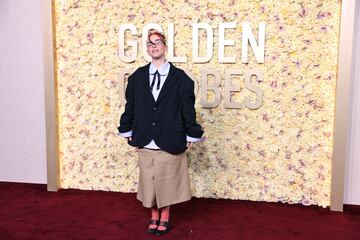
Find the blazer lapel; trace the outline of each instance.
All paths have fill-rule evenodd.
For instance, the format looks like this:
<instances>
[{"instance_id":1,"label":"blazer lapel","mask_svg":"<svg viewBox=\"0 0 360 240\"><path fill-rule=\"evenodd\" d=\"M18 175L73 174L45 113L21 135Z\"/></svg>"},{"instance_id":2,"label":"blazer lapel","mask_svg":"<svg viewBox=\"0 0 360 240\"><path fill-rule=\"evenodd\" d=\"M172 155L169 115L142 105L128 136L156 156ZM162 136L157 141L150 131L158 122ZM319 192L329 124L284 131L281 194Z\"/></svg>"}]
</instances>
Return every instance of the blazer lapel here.
<instances>
[{"instance_id":1,"label":"blazer lapel","mask_svg":"<svg viewBox=\"0 0 360 240\"><path fill-rule=\"evenodd\" d=\"M155 100L151 91L149 81L149 71L150 63L144 68L143 77L143 83L145 94L151 101L152 99L152 103L155 103Z\"/></svg>"},{"instance_id":2,"label":"blazer lapel","mask_svg":"<svg viewBox=\"0 0 360 240\"><path fill-rule=\"evenodd\" d=\"M165 97L168 92L172 87L175 84L177 75L175 74L175 70L176 70L174 65L173 64L169 62L170 64L170 68L169 73L161 90L157 99L156 104L156 105Z\"/></svg>"}]
</instances>

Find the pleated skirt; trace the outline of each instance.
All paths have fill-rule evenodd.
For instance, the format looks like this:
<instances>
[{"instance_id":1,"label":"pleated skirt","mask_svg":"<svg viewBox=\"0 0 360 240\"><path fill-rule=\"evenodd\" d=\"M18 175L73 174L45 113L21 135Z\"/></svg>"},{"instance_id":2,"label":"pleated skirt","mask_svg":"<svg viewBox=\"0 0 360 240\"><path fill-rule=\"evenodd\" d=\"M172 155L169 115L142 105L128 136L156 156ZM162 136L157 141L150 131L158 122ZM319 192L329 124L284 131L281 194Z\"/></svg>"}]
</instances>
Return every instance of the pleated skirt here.
<instances>
[{"instance_id":1,"label":"pleated skirt","mask_svg":"<svg viewBox=\"0 0 360 240\"><path fill-rule=\"evenodd\" d=\"M174 155L161 150L156 151L144 148L138 149L139 163L139 177L137 199L142 202L143 206L148 208L156 206L159 208L178 203L187 201L191 199L190 184L186 152L176 155Z\"/></svg>"}]
</instances>

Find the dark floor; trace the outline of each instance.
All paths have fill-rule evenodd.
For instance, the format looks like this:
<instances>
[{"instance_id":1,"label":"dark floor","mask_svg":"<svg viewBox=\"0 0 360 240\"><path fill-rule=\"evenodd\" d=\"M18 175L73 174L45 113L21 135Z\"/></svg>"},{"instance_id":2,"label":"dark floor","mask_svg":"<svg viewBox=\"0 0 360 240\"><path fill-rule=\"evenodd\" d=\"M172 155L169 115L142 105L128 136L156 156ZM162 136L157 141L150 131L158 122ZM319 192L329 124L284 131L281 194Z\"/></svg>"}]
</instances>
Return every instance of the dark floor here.
<instances>
[{"instance_id":1,"label":"dark floor","mask_svg":"<svg viewBox=\"0 0 360 240\"><path fill-rule=\"evenodd\" d=\"M194 198L190 201L171 206L171 217L172 229L165 236L154 236L147 233L146 229L150 216L150 210L144 208L133 193L126 193L95 191L69 190L63 189L57 192L48 192L45 185L0 182L0 240L46 239L53 240L62 239L66 240L77 239L81 240L96 239L181 239L232 239L265 240L269 239L284 240L298 239L305 240L316 239L360 240L360 206L345 206L344 212L332 212L328 209L314 206L307 207L300 205L293 205L274 203Z\"/></svg>"}]
</instances>

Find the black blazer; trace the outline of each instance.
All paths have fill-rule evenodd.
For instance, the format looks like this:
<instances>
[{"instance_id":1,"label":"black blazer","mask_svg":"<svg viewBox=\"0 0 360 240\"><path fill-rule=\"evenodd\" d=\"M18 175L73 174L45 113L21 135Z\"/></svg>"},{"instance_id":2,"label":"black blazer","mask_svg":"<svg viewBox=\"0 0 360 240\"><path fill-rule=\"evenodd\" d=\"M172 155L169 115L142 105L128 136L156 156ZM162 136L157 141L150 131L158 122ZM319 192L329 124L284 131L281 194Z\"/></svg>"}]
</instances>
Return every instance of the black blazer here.
<instances>
[{"instance_id":1,"label":"black blazer","mask_svg":"<svg viewBox=\"0 0 360 240\"><path fill-rule=\"evenodd\" d=\"M186 136L197 138L201 138L204 132L201 127L196 121L196 114L194 106L195 101L194 88L194 82L184 71L175 67L171 62L169 73L156 101L154 99L150 88L149 79L149 71L150 63L139 68L132 74L128 78L128 83L125 94L126 100L125 110L120 119L120 125L117 130L122 133L132 130L132 141L128 141L129 145L136 147L143 147L149 143L153 138L157 146L163 150L172 154L178 154L186 151Z\"/></svg>"}]
</instances>

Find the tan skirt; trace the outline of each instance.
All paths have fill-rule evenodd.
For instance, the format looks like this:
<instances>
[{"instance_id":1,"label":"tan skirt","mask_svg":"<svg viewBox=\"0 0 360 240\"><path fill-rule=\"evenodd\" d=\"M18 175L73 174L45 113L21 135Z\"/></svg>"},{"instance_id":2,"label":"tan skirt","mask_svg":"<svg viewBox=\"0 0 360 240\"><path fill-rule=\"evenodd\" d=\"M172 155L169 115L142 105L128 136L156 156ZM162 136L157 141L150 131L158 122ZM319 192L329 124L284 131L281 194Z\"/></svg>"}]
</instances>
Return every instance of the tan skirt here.
<instances>
[{"instance_id":1,"label":"tan skirt","mask_svg":"<svg viewBox=\"0 0 360 240\"><path fill-rule=\"evenodd\" d=\"M186 152L176 155L174 155L161 150L156 151L144 148L138 149L139 161L139 181L138 186L137 199L141 201L144 207L152 207L156 205L159 208L178 203L190 200L191 199L190 184Z\"/></svg>"}]
</instances>

